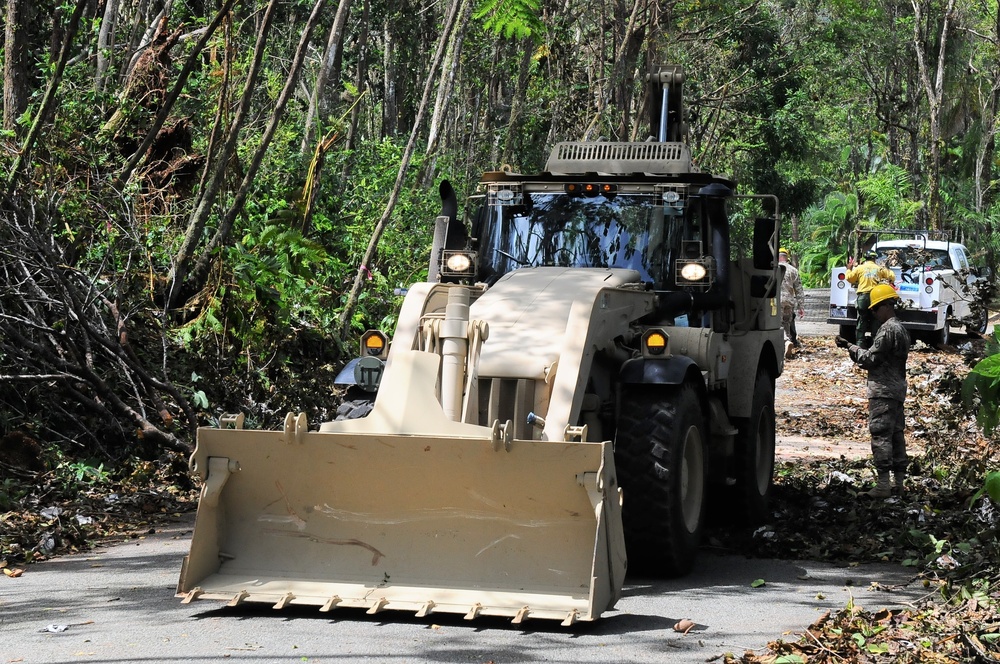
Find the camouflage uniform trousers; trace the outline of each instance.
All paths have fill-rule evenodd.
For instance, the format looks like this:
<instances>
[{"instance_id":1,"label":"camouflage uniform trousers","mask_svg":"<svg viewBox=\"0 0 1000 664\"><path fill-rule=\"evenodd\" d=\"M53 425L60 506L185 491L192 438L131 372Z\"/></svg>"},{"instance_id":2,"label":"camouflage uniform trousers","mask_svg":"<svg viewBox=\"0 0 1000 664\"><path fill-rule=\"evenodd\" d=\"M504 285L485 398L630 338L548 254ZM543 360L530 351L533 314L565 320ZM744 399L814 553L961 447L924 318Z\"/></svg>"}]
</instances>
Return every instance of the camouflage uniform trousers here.
<instances>
[{"instance_id":1,"label":"camouflage uniform trousers","mask_svg":"<svg viewBox=\"0 0 1000 664\"><path fill-rule=\"evenodd\" d=\"M865 336L870 333L874 336L875 326L873 316L870 310L870 292L858 293L856 300L857 319L856 326L856 343L864 348L870 348L872 339Z\"/></svg>"},{"instance_id":2,"label":"camouflage uniform trousers","mask_svg":"<svg viewBox=\"0 0 1000 664\"><path fill-rule=\"evenodd\" d=\"M794 324L795 320L795 310L793 304L782 302L781 315L781 321L785 339L793 342L797 342L797 337Z\"/></svg>"},{"instance_id":3,"label":"camouflage uniform trousers","mask_svg":"<svg viewBox=\"0 0 1000 664\"><path fill-rule=\"evenodd\" d=\"M905 422L903 401L887 398L869 397L869 427L874 464L878 472L906 473L908 463L904 435Z\"/></svg>"}]
</instances>

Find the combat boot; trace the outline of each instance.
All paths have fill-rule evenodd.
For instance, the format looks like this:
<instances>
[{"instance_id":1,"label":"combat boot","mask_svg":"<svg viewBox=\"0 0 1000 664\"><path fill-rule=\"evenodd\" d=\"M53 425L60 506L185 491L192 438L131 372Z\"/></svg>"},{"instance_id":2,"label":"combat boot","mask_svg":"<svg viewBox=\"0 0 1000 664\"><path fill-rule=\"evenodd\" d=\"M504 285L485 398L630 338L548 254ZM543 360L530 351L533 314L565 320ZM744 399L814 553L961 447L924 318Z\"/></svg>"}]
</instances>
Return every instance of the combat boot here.
<instances>
[{"instance_id":1,"label":"combat boot","mask_svg":"<svg viewBox=\"0 0 1000 664\"><path fill-rule=\"evenodd\" d=\"M890 475L888 471L879 471L876 487L864 494L874 498L887 498L891 496Z\"/></svg>"},{"instance_id":2,"label":"combat boot","mask_svg":"<svg viewBox=\"0 0 1000 664\"><path fill-rule=\"evenodd\" d=\"M901 496L905 494L905 490L904 481L906 476L905 472L893 472L894 480L894 489L896 494Z\"/></svg>"}]
</instances>

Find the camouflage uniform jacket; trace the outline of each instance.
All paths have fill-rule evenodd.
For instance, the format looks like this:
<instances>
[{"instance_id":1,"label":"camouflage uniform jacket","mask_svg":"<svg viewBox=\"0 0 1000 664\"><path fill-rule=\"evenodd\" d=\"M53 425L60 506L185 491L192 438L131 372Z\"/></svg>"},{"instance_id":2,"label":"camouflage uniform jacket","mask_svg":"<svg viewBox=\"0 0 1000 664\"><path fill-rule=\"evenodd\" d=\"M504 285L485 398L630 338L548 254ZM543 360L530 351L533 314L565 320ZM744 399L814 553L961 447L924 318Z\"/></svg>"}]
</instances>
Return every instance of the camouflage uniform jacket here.
<instances>
[{"instance_id":1,"label":"camouflage uniform jacket","mask_svg":"<svg viewBox=\"0 0 1000 664\"><path fill-rule=\"evenodd\" d=\"M781 284L781 301L783 306L790 306L797 310L802 309L804 304L804 293L798 269L788 263L783 264L784 271Z\"/></svg>"},{"instance_id":2,"label":"camouflage uniform jacket","mask_svg":"<svg viewBox=\"0 0 1000 664\"><path fill-rule=\"evenodd\" d=\"M909 334L898 318L892 317L880 326L874 337L871 348L866 350L854 344L849 347L850 358L861 368L868 370L867 392L869 398L882 398L904 401L907 392L906 365L910 343Z\"/></svg>"}]
</instances>

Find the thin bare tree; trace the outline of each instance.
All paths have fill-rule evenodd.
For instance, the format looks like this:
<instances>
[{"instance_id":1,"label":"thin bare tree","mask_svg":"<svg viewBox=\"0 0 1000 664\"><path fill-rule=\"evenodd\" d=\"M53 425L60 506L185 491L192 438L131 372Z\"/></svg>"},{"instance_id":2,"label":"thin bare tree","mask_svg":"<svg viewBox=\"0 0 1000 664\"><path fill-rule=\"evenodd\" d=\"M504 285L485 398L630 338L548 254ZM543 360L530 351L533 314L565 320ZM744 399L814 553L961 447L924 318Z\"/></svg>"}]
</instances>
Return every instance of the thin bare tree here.
<instances>
[{"instance_id":1,"label":"thin bare tree","mask_svg":"<svg viewBox=\"0 0 1000 664\"><path fill-rule=\"evenodd\" d=\"M279 0L270 0L260 23L254 52L243 90L240 103L230 125L226 139L220 149L204 190L201 194L197 205L190 215L182 243L174 257L172 268L168 276L169 289L165 301L165 308L173 308L180 299L182 289L195 257L195 250L200 243L203 231L227 174L230 160L235 152L242 129L250 112L251 102L256 90L268 36Z\"/></svg>"},{"instance_id":2,"label":"thin bare tree","mask_svg":"<svg viewBox=\"0 0 1000 664\"><path fill-rule=\"evenodd\" d=\"M307 112L301 150L303 155L309 154L312 150L317 125L323 127L328 118L332 94L328 87L339 84L340 72L336 68L341 59L341 46L345 26L353 0L340 0L335 18L328 35L325 53L313 88Z\"/></svg>"},{"instance_id":3,"label":"thin bare tree","mask_svg":"<svg viewBox=\"0 0 1000 664\"><path fill-rule=\"evenodd\" d=\"M99 92L103 92L107 73L111 60L115 41L115 29L118 12L119 0L106 0L98 38L96 60L96 69L94 77L95 89Z\"/></svg>"},{"instance_id":4,"label":"thin bare tree","mask_svg":"<svg viewBox=\"0 0 1000 664\"><path fill-rule=\"evenodd\" d=\"M262 162L277 129L283 117L289 101L292 97L304 62L311 34L318 23L326 0L316 0L309 18L304 28L283 88L276 102L267 126L253 155L235 195L216 232L197 261L192 277L193 284L200 285L207 277L215 250L228 243L231 231L237 217L243 213L245 204Z\"/></svg>"},{"instance_id":5,"label":"thin bare tree","mask_svg":"<svg viewBox=\"0 0 1000 664\"><path fill-rule=\"evenodd\" d=\"M379 242L390 221L404 183L415 148L421 125L426 114L432 90L448 44L462 0L452 0L441 31L435 55L428 73L422 96L406 147L403 153L396 179L385 209L374 229L367 248L358 268L350 291L339 319L339 336L344 339L348 331L350 322L368 272L368 266L375 257Z\"/></svg>"}]
</instances>

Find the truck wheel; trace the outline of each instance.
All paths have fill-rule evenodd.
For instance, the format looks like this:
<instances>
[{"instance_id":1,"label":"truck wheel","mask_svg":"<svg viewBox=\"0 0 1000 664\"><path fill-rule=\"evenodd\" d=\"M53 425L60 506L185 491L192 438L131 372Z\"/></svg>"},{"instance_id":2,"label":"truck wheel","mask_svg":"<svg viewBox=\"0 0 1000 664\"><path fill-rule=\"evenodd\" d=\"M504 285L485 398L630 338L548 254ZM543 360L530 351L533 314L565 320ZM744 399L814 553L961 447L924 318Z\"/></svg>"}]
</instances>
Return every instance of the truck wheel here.
<instances>
[{"instance_id":1,"label":"truck wheel","mask_svg":"<svg viewBox=\"0 0 1000 664\"><path fill-rule=\"evenodd\" d=\"M660 386L642 385L623 391L615 454L624 500L623 515L627 552L631 568L659 575L680 576L691 570L700 543L705 511L707 454L706 447L706 427L701 401L692 386Z\"/></svg>"},{"instance_id":2,"label":"truck wheel","mask_svg":"<svg viewBox=\"0 0 1000 664\"><path fill-rule=\"evenodd\" d=\"M966 332L971 335L977 335L981 336L985 334L988 328L989 320L989 313L986 307L975 307L977 309L973 315L973 322L966 325Z\"/></svg>"},{"instance_id":3,"label":"truck wheel","mask_svg":"<svg viewBox=\"0 0 1000 664\"><path fill-rule=\"evenodd\" d=\"M946 318L944 326L940 329L930 333L930 345L935 346L944 346L950 344L950 326Z\"/></svg>"},{"instance_id":4,"label":"truck wheel","mask_svg":"<svg viewBox=\"0 0 1000 664\"><path fill-rule=\"evenodd\" d=\"M734 504L737 508L738 514L747 525L757 525L767 519L769 498L773 484L776 427L775 423L773 379L766 373L760 373L756 377L750 417L739 422L735 451L736 494Z\"/></svg>"}]
</instances>

